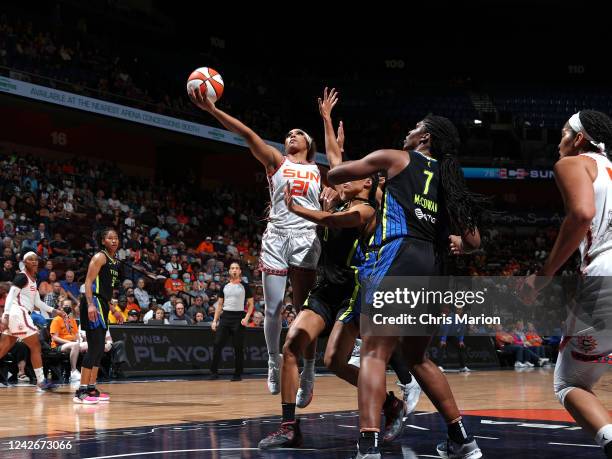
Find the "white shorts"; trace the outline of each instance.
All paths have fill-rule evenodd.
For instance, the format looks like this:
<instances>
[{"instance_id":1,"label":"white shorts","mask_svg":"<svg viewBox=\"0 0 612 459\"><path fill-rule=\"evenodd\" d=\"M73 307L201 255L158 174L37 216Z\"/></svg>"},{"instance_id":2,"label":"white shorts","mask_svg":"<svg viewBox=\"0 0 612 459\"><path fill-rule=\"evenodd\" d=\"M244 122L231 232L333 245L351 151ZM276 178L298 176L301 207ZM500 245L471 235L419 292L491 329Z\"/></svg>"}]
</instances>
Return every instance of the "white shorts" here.
<instances>
[{"instance_id":1,"label":"white shorts","mask_svg":"<svg viewBox=\"0 0 612 459\"><path fill-rule=\"evenodd\" d=\"M321 251L321 246L317 236L316 229L298 230L284 230L268 226L262 237L262 246L259 264L260 270L269 274L286 275L290 267L299 269L312 270L316 269Z\"/></svg>"},{"instance_id":2,"label":"white shorts","mask_svg":"<svg viewBox=\"0 0 612 459\"><path fill-rule=\"evenodd\" d=\"M575 386L589 391L601 377L612 365L612 277L585 277L577 293L577 301L567 320L566 335L562 340L555 370L554 378L555 392L563 403L566 396Z\"/></svg>"},{"instance_id":3,"label":"white shorts","mask_svg":"<svg viewBox=\"0 0 612 459\"><path fill-rule=\"evenodd\" d=\"M11 310L8 321L8 328L3 333L17 338L24 339L32 335L38 333L38 329L34 324L28 312L24 309L15 305Z\"/></svg>"}]
</instances>

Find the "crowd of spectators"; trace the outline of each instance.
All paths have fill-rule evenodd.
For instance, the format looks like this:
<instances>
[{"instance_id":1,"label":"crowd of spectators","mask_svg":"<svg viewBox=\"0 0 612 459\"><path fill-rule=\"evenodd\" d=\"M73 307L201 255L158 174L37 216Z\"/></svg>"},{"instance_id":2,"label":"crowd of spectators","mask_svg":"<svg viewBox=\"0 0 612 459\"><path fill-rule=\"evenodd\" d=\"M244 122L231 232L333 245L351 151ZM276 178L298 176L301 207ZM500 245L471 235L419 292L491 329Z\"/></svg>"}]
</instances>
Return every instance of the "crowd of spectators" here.
<instances>
[{"instance_id":1,"label":"crowd of spectators","mask_svg":"<svg viewBox=\"0 0 612 459\"><path fill-rule=\"evenodd\" d=\"M116 256L121 260L123 282L113 300L129 321L146 322L160 309L164 312L164 321L211 322L221 286L227 281L229 264L236 260L242 265L243 279L253 287L256 311L263 313L264 306L260 272L257 266L267 200L266 191L245 193L227 189L204 191L187 184L174 186L124 175L110 164L96 164L80 159L61 161L11 155L0 156L0 235L2 239L0 282L10 282L19 268L21 257L28 250L36 251L41 258L38 280L41 296L47 304L58 307L65 298L77 304L84 291L83 283L90 257L96 252L95 232L109 225L118 230L122 244ZM287 324L294 318L289 286L287 299ZM254 314L250 326L262 326L263 314Z\"/></svg>"}]
</instances>

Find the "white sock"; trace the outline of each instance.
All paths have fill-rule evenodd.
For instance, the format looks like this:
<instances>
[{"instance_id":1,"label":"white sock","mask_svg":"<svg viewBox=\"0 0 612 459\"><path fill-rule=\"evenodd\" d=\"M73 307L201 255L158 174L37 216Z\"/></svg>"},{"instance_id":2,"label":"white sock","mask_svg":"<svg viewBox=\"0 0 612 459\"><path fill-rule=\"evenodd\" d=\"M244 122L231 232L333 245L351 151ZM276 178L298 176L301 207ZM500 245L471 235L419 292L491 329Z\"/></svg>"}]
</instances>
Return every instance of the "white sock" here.
<instances>
[{"instance_id":1,"label":"white sock","mask_svg":"<svg viewBox=\"0 0 612 459\"><path fill-rule=\"evenodd\" d=\"M612 424L607 424L601 428L597 433L595 437L596 443L602 447L605 447L612 439Z\"/></svg>"},{"instance_id":2,"label":"white sock","mask_svg":"<svg viewBox=\"0 0 612 459\"><path fill-rule=\"evenodd\" d=\"M45 378L44 377L44 372L43 368L36 368L34 370L36 377L38 385L39 384L43 383Z\"/></svg>"},{"instance_id":3,"label":"white sock","mask_svg":"<svg viewBox=\"0 0 612 459\"><path fill-rule=\"evenodd\" d=\"M303 362L304 362L303 371L306 374L314 374L315 372L315 359L304 359Z\"/></svg>"}]
</instances>

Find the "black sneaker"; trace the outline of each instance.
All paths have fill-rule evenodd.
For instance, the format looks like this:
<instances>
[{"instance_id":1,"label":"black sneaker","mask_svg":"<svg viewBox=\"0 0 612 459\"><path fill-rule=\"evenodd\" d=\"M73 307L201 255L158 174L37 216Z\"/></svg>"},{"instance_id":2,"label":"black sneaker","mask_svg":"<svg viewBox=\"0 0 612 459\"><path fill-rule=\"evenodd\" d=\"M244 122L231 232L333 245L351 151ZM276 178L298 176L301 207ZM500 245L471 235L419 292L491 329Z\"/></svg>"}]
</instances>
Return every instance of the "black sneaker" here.
<instances>
[{"instance_id":1,"label":"black sneaker","mask_svg":"<svg viewBox=\"0 0 612 459\"><path fill-rule=\"evenodd\" d=\"M373 447L368 449L365 453L363 453L358 449L356 454L353 459L381 459L381 455L380 451L378 447Z\"/></svg>"},{"instance_id":2,"label":"black sneaker","mask_svg":"<svg viewBox=\"0 0 612 459\"><path fill-rule=\"evenodd\" d=\"M232 376L231 381L240 381L242 380L241 375L233 375L233 378Z\"/></svg>"},{"instance_id":3,"label":"black sneaker","mask_svg":"<svg viewBox=\"0 0 612 459\"><path fill-rule=\"evenodd\" d=\"M388 393L393 397L393 401L386 406L383 410L385 418L385 433L383 438L383 442L390 442L392 441L401 435L403 428L403 420L406 413L406 406L403 401L394 396L393 392Z\"/></svg>"},{"instance_id":4,"label":"black sneaker","mask_svg":"<svg viewBox=\"0 0 612 459\"><path fill-rule=\"evenodd\" d=\"M219 377L218 373L214 372L215 373L211 373L208 379L211 380L218 380L219 378Z\"/></svg>"},{"instance_id":5,"label":"black sneaker","mask_svg":"<svg viewBox=\"0 0 612 459\"><path fill-rule=\"evenodd\" d=\"M258 448L262 449L283 448L301 447L303 440L299 425L299 420L292 422L282 422L279 430L270 434L259 442Z\"/></svg>"}]
</instances>

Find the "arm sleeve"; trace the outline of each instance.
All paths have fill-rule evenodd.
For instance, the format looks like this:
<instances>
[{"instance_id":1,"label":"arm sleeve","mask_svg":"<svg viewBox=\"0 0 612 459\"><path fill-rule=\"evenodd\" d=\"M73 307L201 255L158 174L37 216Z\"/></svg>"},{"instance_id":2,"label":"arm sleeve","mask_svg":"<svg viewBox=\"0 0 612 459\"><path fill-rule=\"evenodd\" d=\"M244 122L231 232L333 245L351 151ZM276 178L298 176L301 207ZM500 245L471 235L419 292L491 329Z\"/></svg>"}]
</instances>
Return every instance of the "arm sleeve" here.
<instances>
[{"instance_id":1,"label":"arm sleeve","mask_svg":"<svg viewBox=\"0 0 612 459\"><path fill-rule=\"evenodd\" d=\"M19 291L19 288L15 286L11 286L7 295L5 303L4 316L8 316L16 297Z\"/></svg>"},{"instance_id":2,"label":"arm sleeve","mask_svg":"<svg viewBox=\"0 0 612 459\"><path fill-rule=\"evenodd\" d=\"M55 310L54 308L48 305L44 302L41 300L40 295L38 291L36 291L35 300L35 306L39 308L42 311L44 311L51 315L52 315Z\"/></svg>"},{"instance_id":3,"label":"arm sleeve","mask_svg":"<svg viewBox=\"0 0 612 459\"><path fill-rule=\"evenodd\" d=\"M220 289L218 294L218 298L224 298L224 290L227 284L227 283L223 285Z\"/></svg>"}]
</instances>

